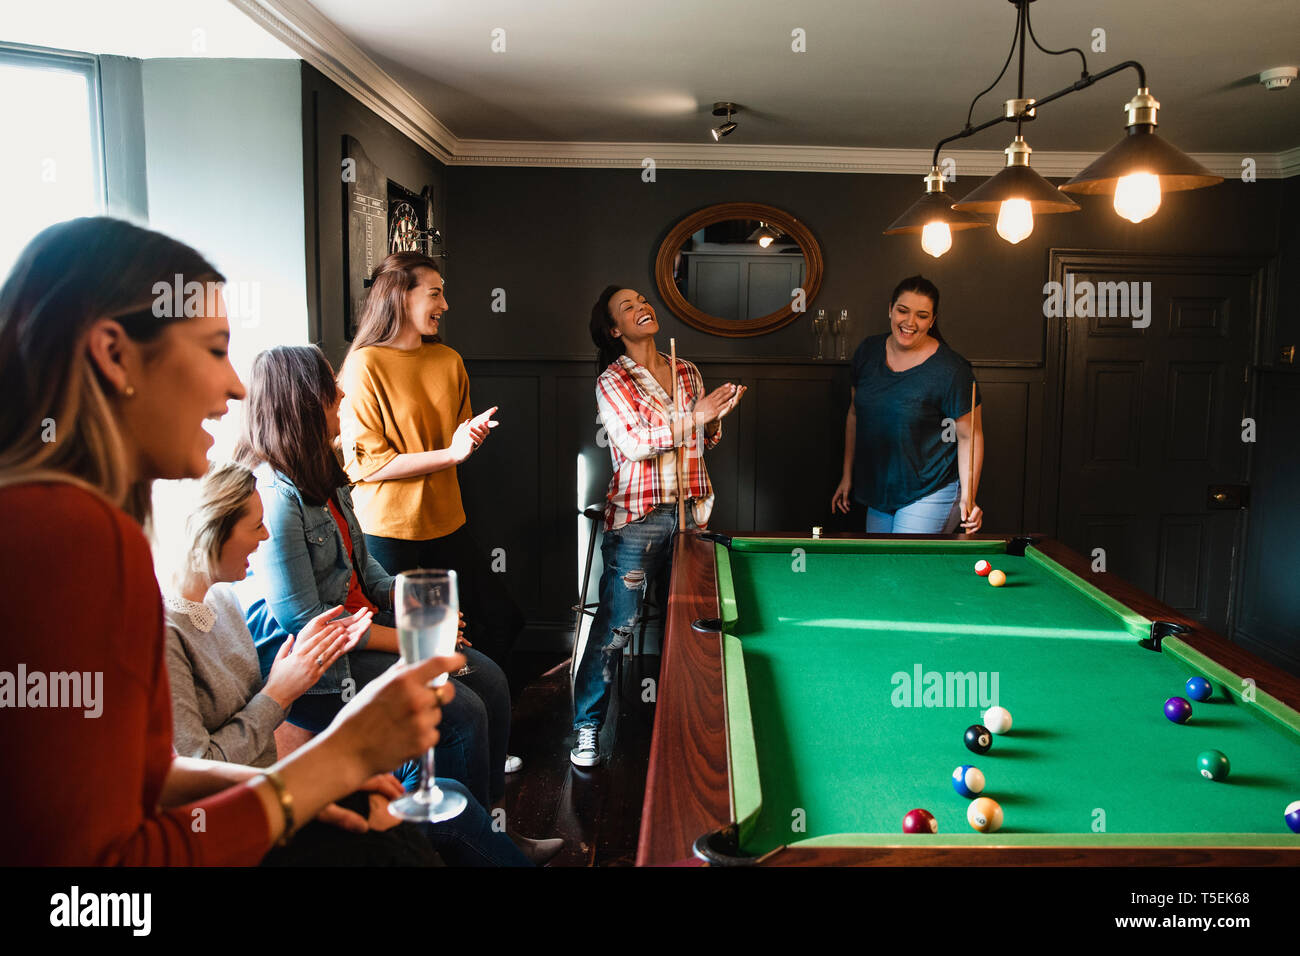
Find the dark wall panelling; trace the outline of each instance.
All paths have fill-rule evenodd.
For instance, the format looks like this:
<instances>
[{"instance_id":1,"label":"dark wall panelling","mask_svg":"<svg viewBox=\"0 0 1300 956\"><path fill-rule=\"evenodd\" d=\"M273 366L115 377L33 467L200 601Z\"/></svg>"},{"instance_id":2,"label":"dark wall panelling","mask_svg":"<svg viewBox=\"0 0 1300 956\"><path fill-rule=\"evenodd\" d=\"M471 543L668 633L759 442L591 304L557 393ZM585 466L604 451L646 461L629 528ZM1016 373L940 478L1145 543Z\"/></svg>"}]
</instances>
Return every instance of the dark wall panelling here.
<instances>
[{"instance_id":1,"label":"dark wall panelling","mask_svg":"<svg viewBox=\"0 0 1300 956\"><path fill-rule=\"evenodd\" d=\"M346 232L342 181L343 137L350 134L361 142L369 158L382 169L386 177L417 193L426 183L433 186L434 222L444 231L444 249L455 243L445 227L447 208L445 166L312 67L304 62L302 68L307 251L309 301L308 310L312 341L320 345L337 368L349 346L344 334L344 289L343 238Z\"/></svg>"},{"instance_id":2,"label":"dark wall panelling","mask_svg":"<svg viewBox=\"0 0 1300 956\"><path fill-rule=\"evenodd\" d=\"M1300 375L1289 373L1266 373L1260 381L1258 411L1259 439L1254 449L1254 478L1244 565L1258 572L1242 576L1236 637L1245 645L1295 670L1300 669L1300 534L1300 424Z\"/></svg>"}]
</instances>

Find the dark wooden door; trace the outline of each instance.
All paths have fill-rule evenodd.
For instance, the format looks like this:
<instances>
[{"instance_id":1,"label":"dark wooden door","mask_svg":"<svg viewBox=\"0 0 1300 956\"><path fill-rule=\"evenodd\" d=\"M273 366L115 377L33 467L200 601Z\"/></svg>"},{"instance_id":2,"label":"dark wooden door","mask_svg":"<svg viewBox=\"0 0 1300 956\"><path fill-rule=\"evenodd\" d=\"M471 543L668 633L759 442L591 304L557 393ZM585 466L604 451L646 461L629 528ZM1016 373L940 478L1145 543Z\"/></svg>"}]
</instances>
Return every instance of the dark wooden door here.
<instances>
[{"instance_id":1,"label":"dark wooden door","mask_svg":"<svg viewBox=\"0 0 1300 956\"><path fill-rule=\"evenodd\" d=\"M1215 506L1210 486L1245 484L1249 449L1242 436L1256 328L1256 269L1248 262L1193 258L1053 253L1052 277L1067 288L1072 275L1076 296L1086 295L1084 282L1103 293L1094 297L1092 314L1057 319L1065 330L1058 525L1060 539L1086 555L1103 548L1107 569L1224 634L1231 634L1230 605L1245 512ZM1148 311L1149 325L1135 328L1133 320L1144 321L1131 297L1126 314L1114 315L1123 297L1102 283L1123 283Z\"/></svg>"}]
</instances>

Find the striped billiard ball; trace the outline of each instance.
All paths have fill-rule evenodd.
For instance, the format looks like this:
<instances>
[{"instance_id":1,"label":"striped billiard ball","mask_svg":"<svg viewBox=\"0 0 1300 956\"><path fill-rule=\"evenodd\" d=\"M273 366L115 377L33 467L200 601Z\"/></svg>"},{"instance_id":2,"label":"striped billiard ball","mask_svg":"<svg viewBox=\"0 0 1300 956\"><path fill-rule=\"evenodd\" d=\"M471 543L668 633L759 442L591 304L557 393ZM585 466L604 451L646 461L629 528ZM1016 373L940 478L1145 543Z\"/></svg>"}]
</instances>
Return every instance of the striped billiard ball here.
<instances>
[{"instance_id":1,"label":"striped billiard ball","mask_svg":"<svg viewBox=\"0 0 1300 956\"><path fill-rule=\"evenodd\" d=\"M975 573L980 576L987 576L992 569L992 565L986 560L979 560L974 567Z\"/></svg>"},{"instance_id":2,"label":"striped billiard ball","mask_svg":"<svg viewBox=\"0 0 1300 956\"><path fill-rule=\"evenodd\" d=\"M986 783L983 773L977 768L971 765L962 765L955 769L952 776L953 789L960 795L967 798L973 798L982 793Z\"/></svg>"},{"instance_id":3,"label":"striped billiard ball","mask_svg":"<svg viewBox=\"0 0 1300 956\"><path fill-rule=\"evenodd\" d=\"M1289 829L1300 835L1300 799L1289 804L1284 811L1284 820Z\"/></svg>"}]
</instances>

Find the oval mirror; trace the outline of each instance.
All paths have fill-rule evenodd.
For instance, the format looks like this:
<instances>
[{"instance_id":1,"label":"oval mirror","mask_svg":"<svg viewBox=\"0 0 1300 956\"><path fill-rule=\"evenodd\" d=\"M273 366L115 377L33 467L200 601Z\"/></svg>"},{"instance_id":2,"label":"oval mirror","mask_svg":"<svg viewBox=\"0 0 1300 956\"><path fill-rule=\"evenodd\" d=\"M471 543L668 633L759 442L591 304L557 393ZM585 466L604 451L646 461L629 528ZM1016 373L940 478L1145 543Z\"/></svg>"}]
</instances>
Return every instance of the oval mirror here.
<instances>
[{"instance_id":1,"label":"oval mirror","mask_svg":"<svg viewBox=\"0 0 1300 956\"><path fill-rule=\"evenodd\" d=\"M685 217L672 228L660 246L655 265L655 279L660 296L671 311L688 324L703 331L731 338L766 334L787 324L809 308L821 284L823 265L820 247L807 227L788 213L771 206L755 203L728 203L711 206Z\"/></svg>"}]
</instances>

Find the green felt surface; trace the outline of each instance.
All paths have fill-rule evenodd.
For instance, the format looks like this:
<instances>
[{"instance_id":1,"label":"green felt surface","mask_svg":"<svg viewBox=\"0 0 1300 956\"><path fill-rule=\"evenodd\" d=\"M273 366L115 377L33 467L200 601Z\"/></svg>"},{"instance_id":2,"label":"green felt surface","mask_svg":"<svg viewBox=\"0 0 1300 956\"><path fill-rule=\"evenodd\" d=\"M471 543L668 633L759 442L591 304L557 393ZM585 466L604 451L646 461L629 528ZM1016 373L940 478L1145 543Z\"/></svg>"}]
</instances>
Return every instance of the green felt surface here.
<instances>
[{"instance_id":1,"label":"green felt surface","mask_svg":"<svg viewBox=\"0 0 1300 956\"><path fill-rule=\"evenodd\" d=\"M734 591L736 620L728 623L728 731L754 740L729 743L734 796L744 849L752 854L805 839L821 844L895 843L916 838L901 834L901 818L914 806L931 810L939 823L938 843L1050 844L1103 842L1166 845L1300 845L1284 825L1283 808L1300 797L1300 732L1295 713L1271 700L1242 702L1237 675L1205 666L1196 652L1172 638L1161 653L1137 644L1148 623L1034 550L1024 558L995 553L991 563L1008 573L1008 586L995 589L972 571L975 559L988 553L988 541L913 548L862 542L735 540L731 552L720 549L719 592ZM978 766L989 781L985 792L1004 806L1005 826L995 835L977 834L965 822L968 802L951 787L951 772L962 763ZM994 695L1014 716L1014 728L981 757L965 749L962 736ZM1216 683L1214 700L1195 704L1191 723L1177 726L1163 717L1163 703L1199 671ZM1225 752L1233 766L1227 783L1209 782L1197 773L1196 755L1211 747ZM736 691L737 665L743 666L747 696ZM929 673L944 675L938 692Z\"/></svg>"}]
</instances>

